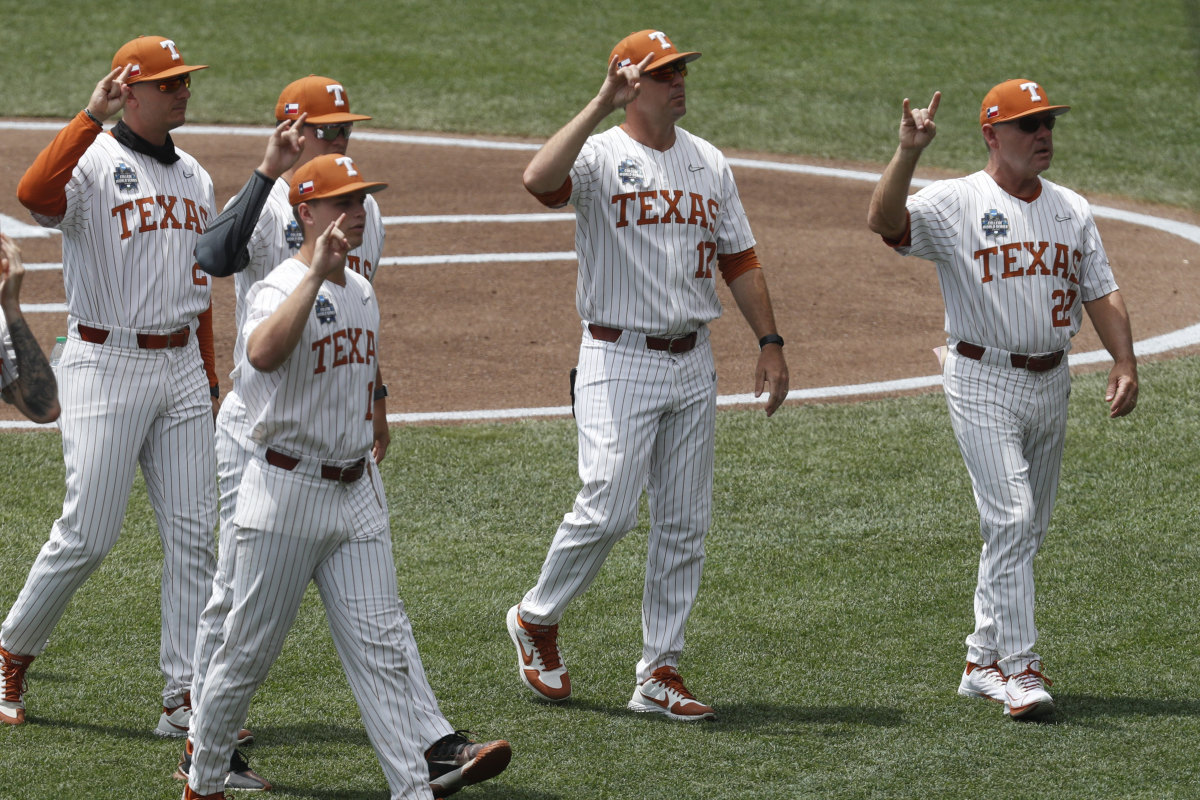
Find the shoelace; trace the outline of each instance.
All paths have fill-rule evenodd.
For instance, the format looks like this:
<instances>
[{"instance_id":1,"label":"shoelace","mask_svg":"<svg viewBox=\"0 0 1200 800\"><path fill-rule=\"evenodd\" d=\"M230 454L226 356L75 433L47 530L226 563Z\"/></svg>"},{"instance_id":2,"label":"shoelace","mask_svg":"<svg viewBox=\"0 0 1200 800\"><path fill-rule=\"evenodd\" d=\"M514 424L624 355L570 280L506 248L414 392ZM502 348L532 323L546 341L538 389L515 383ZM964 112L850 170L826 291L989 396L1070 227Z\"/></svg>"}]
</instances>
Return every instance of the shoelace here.
<instances>
[{"instance_id":1,"label":"shoelace","mask_svg":"<svg viewBox=\"0 0 1200 800\"><path fill-rule=\"evenodd\" d=\"M4 685L4 699L8 702L20 702L28 686L25 676L25 669L28 664L20 664L5 658L3 662L2 672Z\"/></svg>"},{"instance_id":2,"label":"shoelace","mask_svg":"<svg viewBox=\"0 0 1200 800\"><path fill-rule=\"evenodd\" d=\"M457 730L435 742L428 751L426 758L430 760L439 760L449 758L454 758L465 748L475 743L470 737L472 732L464 730Z\"/></svg>"},{"instance_id":3,"label":"shoelace","mask_svg":"<svg viewBox=\"0 0 1200 800\"><path fill-rule=\"evenodd\" d=\"M556 643L557 626L533 626L524 629L530 636L546 671L551 671L562 667L561 656Z\"/></svg>"},{"instance_id":4,"label":"shoelace","mask_svg":"<svg viewBox=\"0 0 1200 800\"><path fill-rule=\"evenodd\" d=\"M1029 666L1022 672L1014 676L1023 690L1027 691L1042 688L1042 684L1038 682L1039 680L1047 686L1052 686L1053 684L1051 680L1047 678L1039 671L1032 666Z\"/></svg>"},{"instance_id":5,"label":"shoelace","mask_svg":"<svg viewBox=\"0 0 1200 800\"><path fill-rule=\"evenodd\" d=\"M657 673L652 674L652 679L664 686L674 691L682 697L686 699L696 700L695 698L687 689L683 683L680 675L676 671L664 672L661 675Z\"/></svg>"}]
</instances>

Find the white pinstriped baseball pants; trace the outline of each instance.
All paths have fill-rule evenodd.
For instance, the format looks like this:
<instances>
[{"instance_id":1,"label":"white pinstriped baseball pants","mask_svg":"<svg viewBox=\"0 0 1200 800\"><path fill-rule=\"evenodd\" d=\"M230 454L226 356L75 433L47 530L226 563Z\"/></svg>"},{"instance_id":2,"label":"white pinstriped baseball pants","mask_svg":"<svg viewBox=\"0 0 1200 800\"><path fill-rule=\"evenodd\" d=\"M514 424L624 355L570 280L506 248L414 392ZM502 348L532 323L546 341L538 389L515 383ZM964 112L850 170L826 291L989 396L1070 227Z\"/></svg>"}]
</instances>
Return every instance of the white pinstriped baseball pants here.
<instances>
[{"instance_id":1,"label":"white pinstriped baseball pants","mask_svg":"<svg viewBox=\"0 0 1200 800\"><path fill-rule=\"evenodd\" d=\"M571 601L589 587L614 545L637 524L638 503L643 490L647 491L651 526L642 605L643 654L635 670L640 683L661 665L677 665L684 645L685 627L699 589L704 559L704 540L711 522L716 396L716 376L707 328L701 328L695 348L679 356L646 349L642 335L626 331L613 343L592 339L585 326L579 357L575 409L578 433L578 469L583 484L573 506L556 531L536 584L519 604L522 618L534 624L557 624Z\"/></svg>"},{"instance_id":2,"label":"white pinstriped baseball pants","mask_svg":"<svg viewBox=\"0 0 1200 800\"><path fill-rule=\"evenodd\" d=\"M1057 491L1067 422L1070 374L1066 359L1057 367L1042 373L986 364L962 356L951 348L943 370L945 394L955 435L970 476L980 518L980 531L983 541L974 600L975 630L966 640L968 661L986 665L997 661L1005 676L1020 672L1040 657L1033 649L1038 634L1034 620L1035 591L1033 561L1047 531Z\"/></svg>"},{"instance_id":3,"label":"white pinstriped baseball pants","mask_svg":"<svg viewBox=\"0 0 1200 800\"><path fill-rule=\"evenodd\" d=\"M425 677L407 616L399 600L382 482L373 463L358 481L345 484L307 474L305 461L292 472L270 466L256 456L244 469L233 526L224 537L223 548L235 547L231 576L232 596L220 643L209 664L202 694L193 714L191 732L195 752L188 784L201 795L220 791L251 697L280 653L310 580L317 583L338 654L394 799L430 798L428 769L418 731L429 722L416 719L422 712L411 703Z\"/></svg>"},{"instance_id":4,"label":"white pinstriped baseball pants","mask_svg":"<svg viewBox=\"0 0 1200 800\"><path fill-rule=\"evenodd\" d=\"M231 533L229 546L225 546L225 532L232 532L238 494L244 471L254 454L249 437L250 423L244 403L236 392L230 392L222 404L217 420L216 443L217 465L219 477L221 545L218 550L218 562L212 585L212 592L198 624L192 695L193 704L199 703L212 659L222 642L225 620L232 606L233 593L229 578L234 572L237 548L233 546ZM417 712L414 717L418 727L417 739L429 745L455 730L442 714L423 669L414 675L413 696L408 700ZM410 639L404 643L413 647L408 659L415 662L419 660L415 642Z\"/></svg>"},{"instance_id":5,"label":"white pinstriped baseball pants","mask_svg":"<svg viewBox=\"0 0 1200 800\"><path fill-rule=\"evenodd\" d=\"M134 478L139 463L158 525L164 556L161 589L161 621L160 666L165 678L164 705L176 705L191 685L196 625L208 596L214 568L213 533L216 520L212 411L207 383L197 345L151 351L84 342L72 333L65 346L58 372L66 491L63 508L0 632L0 641L11 653L38 655L73 596L110 551L120 535Z\"/></svg>"}]
</instances>

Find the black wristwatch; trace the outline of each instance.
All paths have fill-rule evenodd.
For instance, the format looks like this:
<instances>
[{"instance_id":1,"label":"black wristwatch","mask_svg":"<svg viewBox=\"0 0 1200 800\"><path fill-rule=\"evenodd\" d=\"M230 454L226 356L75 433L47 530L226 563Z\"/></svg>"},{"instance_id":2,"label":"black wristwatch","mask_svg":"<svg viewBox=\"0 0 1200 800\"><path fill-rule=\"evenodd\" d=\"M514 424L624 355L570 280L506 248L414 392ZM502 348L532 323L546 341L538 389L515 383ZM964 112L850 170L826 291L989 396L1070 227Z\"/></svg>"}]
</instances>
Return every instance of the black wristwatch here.
<instances>
[{"instance_id":1,"label":"black wristwatch","mask_svg":"<svg viewBox=\"0 0 1200 800\"><path fill-rule=\"evenodd\" d=\"M769 334L759 339L760 350L769 344L777 344L782 347L784 344L783 338L777 334Z\"/></svg>"},{"instance_id":2,"label":"black wristwatch","mask_svg":"<svg viewBox=\"0 0 1200 800\"><path fill-rule=\"evenodd\" d=\"M381 384L373 390L373 401L377 402L385 398L389 395L387 384Z\"/></svg>"}]
</instances>

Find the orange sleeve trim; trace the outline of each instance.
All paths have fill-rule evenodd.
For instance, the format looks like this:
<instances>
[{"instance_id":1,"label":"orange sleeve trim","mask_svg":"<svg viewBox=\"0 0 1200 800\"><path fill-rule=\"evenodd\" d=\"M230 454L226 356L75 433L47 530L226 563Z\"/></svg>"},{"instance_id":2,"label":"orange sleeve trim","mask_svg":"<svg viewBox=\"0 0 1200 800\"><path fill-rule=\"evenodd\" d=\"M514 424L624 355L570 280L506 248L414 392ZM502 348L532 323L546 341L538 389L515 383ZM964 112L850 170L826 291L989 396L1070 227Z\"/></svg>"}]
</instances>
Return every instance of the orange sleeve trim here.
<instances>
[{"instance_id":1,"label":"orange sleeve trim","mask_svg":"<svg viewBox=\"0 0 1200 800\"><path fill-rule=\"evenodd\" d=\"M558 189L553 191L544 193L530 192L536 199L544 205L551 208L559 208L566 205L569 201L573 186L570 176L568 175L562 186Z\"/></svg>"},{"instance_id":2,"label":"orange sleeve trim","mask_svg":"<svg viewBox=\"0 0 1200 800\"><path fill-rule=\"evenodd\" d=\"M83 155L103 129L84 112L80 111L39 154L20 181L17 192L19 201L32 212L51 217L64 215L67 209L65 189L74 169Z\"/></svg>"},{"instance_id":3,"label":"orange sleeve trim","mask_svg":"<svg viewBox=\"0 0 1200 800\"><path fill-rule=\"evenodd\" d=\"M753 269L759 269L761 266L753 246L747 250L731 254L718 254L718 268L727 286L743 274Z\"/></svg>"},{"instance_id":4,"label":"orange sleeve trim","mask_svg":"<svg viewBox=\"0 0 1200 800\"><path fill-rule=\"evenodd\" d=\"M906 218L905 227L902 236L896 240L892 240L886 237L881 236L884 243L893 248L907 247L911 245L911 216L906 209Z\"/></svg>"},{"instance_id":5,"label":"orange sleeve trim","mask_svg":"<svg viewBox=\"0 0 1200 800\"><path fill-rule=\"evenodd\" d=\"M210 387L217 386L219 382L216 370L214 337L212 315L212 307L210 302L209 307L198 316L197 338L204 367Z\"/></svg>"}]
</instances>

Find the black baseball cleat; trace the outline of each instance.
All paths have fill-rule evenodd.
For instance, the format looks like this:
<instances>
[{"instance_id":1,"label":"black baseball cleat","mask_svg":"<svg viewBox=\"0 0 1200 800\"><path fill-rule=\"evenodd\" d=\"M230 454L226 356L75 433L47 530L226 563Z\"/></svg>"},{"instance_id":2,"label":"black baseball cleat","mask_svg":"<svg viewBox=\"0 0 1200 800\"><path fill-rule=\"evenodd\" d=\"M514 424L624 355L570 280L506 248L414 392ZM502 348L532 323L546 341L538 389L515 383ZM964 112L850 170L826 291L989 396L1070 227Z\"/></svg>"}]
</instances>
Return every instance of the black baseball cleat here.
<instances>
[{"instance_id":1,"label":"black baseball cleat","mask_svg":"<svg viewBox=\"0 0 1200 800\"><path fill-rule=\"evenodd\" d=\"M430 774L430 788L436 798L443 798L453 794L462 788L490 779L504 771L511 761L511 747L508 741L501 740L479 743L471 739L468 731L456 731L443 737L430 746L425 754Z\"/></svg>"}]
</instances>

